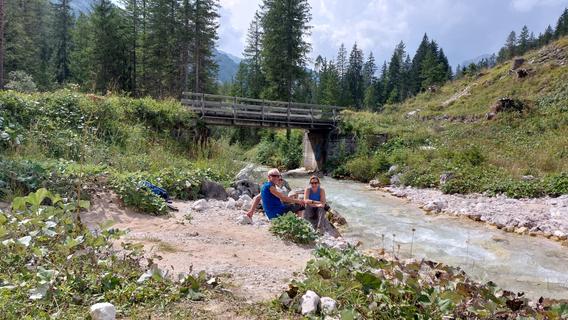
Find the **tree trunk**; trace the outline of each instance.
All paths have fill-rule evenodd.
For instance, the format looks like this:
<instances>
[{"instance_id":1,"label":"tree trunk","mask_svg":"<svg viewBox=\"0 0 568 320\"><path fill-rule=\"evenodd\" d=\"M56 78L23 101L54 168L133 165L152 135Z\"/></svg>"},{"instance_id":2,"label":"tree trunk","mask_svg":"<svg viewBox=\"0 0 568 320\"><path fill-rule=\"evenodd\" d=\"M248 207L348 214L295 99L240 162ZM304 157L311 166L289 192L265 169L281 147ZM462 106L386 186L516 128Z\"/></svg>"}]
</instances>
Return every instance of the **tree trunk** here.
<instances>
[{"instance_id":1,"label":"tree trunk","mask_svg":"<svg viewBox=\"0 0 568 320\"><path fill-rule=\"evenodd\" d=\"M194 23L195 25L194 33L195 41L194 59L195 85L195 89L194 87L196 93L201 93L200 86L200 64L201 60L200 53L200 31L201 33L199 22L201 18L200 15L201 14L200 10L201 4L199 0L195 1Z\"/></svg>"},{"instance_id":2,"label":"tree trunk","mask_svg":"<svg viewBox=\"0 0 568 320\"><path fill-rule=\"evenodd\" d=\"M133 10L133 22L132 20L133 28L133 39L131 56L132 62L132 69L131 73L132 81L132 93L134 97L138 97L137 82L137 55L136 51L138 46L137 42L138 34L138 24L137 26L138 18L138 5L136 0L132 0Z\"/></svg>"}]
</instances>

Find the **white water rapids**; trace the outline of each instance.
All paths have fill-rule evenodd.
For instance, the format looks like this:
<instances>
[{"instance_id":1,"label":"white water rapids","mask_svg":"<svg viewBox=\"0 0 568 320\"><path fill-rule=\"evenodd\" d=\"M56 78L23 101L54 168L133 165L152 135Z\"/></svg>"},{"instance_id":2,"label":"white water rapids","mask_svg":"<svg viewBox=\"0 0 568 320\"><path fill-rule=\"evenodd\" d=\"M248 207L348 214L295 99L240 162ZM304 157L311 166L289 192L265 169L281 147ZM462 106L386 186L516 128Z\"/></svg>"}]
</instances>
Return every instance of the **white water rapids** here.
<instances>
[{"instance_id":1,"label":"white water rapids","mask_svg":"<svg viewBox=\"0 0 568 320\"><path fill-rule=\"evenodd\" d=\"M500 230L491 229L480 223L445 215L427 215L421 210L403 200L382 192L370 190L365 184L347 180L336 180L325 176L321 181L331 205L347 219L348 227L345 231L344 237L362 241L364 248L383 248L390 253L394 250L397 255L405 258L410 257L411 243L413 257L437 261L460 267L475 280L482 282L492 281L504 289L516 292L524 292L533 299L542 296L552 298L568 298L568 248L550 240L508 233ZM286 179L294 188L307 186L308 177Z\"/></svg>"}]
</instances>

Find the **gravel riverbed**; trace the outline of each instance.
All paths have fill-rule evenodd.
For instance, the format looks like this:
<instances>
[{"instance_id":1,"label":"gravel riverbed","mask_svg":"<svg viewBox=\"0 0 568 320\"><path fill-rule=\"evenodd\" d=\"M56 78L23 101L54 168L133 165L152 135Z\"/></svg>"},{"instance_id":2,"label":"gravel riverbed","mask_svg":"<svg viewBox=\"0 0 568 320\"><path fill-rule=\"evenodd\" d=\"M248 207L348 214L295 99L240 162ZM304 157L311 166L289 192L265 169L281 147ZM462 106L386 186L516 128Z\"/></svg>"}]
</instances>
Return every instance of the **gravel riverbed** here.
<instances>
[{"instance_id":1,"label":"gravel riverbed","mask_svg":"<svg viewBox=\"0 0 568 320\"><path fill-rule=\"evenodd\" d=\"M503 196L490 197L479 194L457 195L443 194L440 190L432 189L421 189L409 187L397 187L391 186L382 189L395 196L408 199L412 203L431 213L437 214L442 213L458 216L465 216L473 220L485 222L503 230L520 234L528 234L532 236L543 236L558 241L563 241L568 245L567 239L568 233L568 194L555 198L514 199Z\"/></svg>"}]
</instances>

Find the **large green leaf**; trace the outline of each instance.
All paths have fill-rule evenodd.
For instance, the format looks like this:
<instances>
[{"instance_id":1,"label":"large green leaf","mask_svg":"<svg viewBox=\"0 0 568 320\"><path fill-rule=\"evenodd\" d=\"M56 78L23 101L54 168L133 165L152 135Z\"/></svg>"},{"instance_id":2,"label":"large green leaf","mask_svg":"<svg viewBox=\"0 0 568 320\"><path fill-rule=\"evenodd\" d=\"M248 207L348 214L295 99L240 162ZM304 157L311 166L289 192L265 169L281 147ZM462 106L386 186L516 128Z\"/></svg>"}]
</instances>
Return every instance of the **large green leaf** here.
<instances>
[{"instance_id":1,"label":"large green leaf","mask_svg":"<svg viewBox=\"0 0 568 320\"><path fill-rule=\"evenodd\" d=\"M369 272L361 273L362 272L356 274L356 280L360 282L362 285L364 290L367 291L375 289L378 289L381 285L382 281L378 277L373 274Z\"/></svg>"}]
</instances>

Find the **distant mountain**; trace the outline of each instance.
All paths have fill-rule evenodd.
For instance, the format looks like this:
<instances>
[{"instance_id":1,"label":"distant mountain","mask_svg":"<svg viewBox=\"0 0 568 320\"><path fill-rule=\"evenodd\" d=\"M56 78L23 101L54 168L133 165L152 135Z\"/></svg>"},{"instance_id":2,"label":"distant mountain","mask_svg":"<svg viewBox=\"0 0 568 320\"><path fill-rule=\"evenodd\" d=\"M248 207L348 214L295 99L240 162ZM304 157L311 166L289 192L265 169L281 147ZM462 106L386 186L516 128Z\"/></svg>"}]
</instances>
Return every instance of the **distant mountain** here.
<instances>
[{"instance_id":1,"label":"distant mountain","mask_svg":"<svg viewBox=\"0 0 568 320\"><path fill-rule=\"evenodd\" d=\"M86 13L90 12L91 8L91 5L97 0L72 0L71 3L71 7L73 10L77 15L81 12Z\"/></svg>"},{"instance_id":2,"label":"distant mountain","mask_svg":"<svg viewBox=\"0 0 568 320\"><path fill-rule=\"evenodd\" d=\"M241 62L241 59L235 56L220 50L215 50L214 54L215 56L215 60L219 67L217 80L221 83L227 83L232 81L238 70L239 63Z\"/></svg>"}]
</instances>

